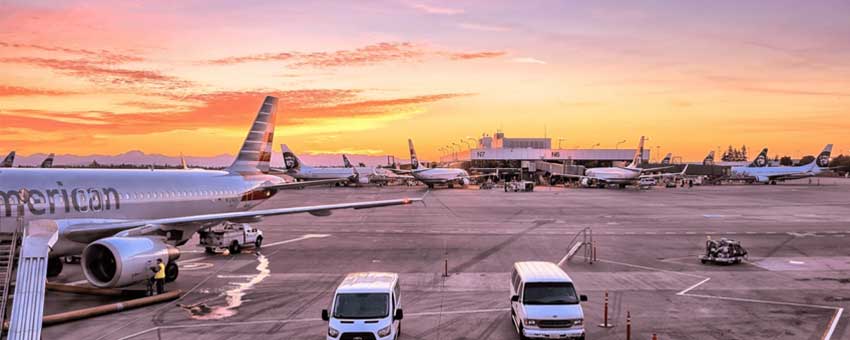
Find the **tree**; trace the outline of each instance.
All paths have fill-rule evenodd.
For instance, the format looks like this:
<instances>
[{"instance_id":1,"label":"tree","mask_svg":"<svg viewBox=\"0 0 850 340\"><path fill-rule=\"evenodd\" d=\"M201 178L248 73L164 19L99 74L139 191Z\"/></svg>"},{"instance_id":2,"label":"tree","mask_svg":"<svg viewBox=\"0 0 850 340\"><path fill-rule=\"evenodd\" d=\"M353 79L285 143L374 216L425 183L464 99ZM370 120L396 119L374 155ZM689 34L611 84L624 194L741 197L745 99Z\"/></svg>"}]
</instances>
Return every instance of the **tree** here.
<instances>
[{"instance_id":1,"label":"tree","mask_svg":"<svg viewBox=\"0 0 850 340\"><path fill-rule=\"evenodd\" d=\"M789 166L793 165L793 161L790 156L783 156L779 161L780 165L783 166Z\"/></svg>"},{"instance_id":2,"label":"tree","mask_svg":"<svg viewBox=\"0 0 850 340\"><path fill-rule=\"evenodd\" d=\"M815 157L811 155L806 155L808 156L805 156L800 160L798 164L801 165L808 164L814 161Z\"/></svg>"}]
</instances>

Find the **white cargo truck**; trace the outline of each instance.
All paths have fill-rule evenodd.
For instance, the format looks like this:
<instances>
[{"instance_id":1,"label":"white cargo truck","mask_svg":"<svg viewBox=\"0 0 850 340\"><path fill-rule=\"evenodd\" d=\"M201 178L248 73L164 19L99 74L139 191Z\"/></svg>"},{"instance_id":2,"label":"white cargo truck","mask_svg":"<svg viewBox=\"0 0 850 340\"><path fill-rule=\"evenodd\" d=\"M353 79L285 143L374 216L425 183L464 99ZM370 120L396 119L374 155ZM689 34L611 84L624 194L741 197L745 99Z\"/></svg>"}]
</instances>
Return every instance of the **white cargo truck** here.
<instances>
[{"instance_id":1,"label":"white cargo truck","mask_svg":"<svg viewBox=\"0 0 850 340\"><path fill-rule=\"evenodd\" d=\"M217 249L223 248L227 248L231 254L236 254L241 252L242 248L249 247L260 249L263 241L263 232L246 223L224 223L220 225L202 230L199 233L201 246L205 247L206 253L210 254L215 253Z\"/></svg>"}]
</instances>

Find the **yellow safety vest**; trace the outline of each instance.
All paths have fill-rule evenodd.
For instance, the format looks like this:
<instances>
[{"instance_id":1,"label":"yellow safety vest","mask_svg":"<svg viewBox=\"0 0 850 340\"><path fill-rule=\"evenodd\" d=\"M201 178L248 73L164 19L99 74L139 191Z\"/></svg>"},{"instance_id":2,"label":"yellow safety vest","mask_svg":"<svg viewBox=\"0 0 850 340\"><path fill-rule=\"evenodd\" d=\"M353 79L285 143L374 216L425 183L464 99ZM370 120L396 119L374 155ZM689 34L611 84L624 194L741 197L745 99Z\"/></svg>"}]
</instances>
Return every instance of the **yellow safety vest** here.
<instances>
[{"instance_id":1,"label":"yellow safety vest","mask_svg":"<svg viewBox=\"0 0 850 340\"><path fill-rule=\"evenodd\" d=\"M164 279L165 277L165 265L162 263L161 263L158 265L159 269L156 273L154 277L156 279Z\"/></svg>"}]
</instances>

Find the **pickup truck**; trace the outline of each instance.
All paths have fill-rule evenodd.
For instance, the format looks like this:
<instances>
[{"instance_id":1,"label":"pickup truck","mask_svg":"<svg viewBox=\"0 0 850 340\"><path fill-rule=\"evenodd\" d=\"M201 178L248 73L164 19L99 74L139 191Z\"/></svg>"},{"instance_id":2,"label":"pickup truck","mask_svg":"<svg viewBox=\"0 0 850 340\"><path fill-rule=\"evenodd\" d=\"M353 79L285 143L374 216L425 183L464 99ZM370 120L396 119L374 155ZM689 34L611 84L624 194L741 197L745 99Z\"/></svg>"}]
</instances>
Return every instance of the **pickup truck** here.
<instances>
[{"instance_id":1,"label":"pickup truck","mask_svg":"<svg viewBox=\"0 0 850 340\"><path fill-rule=\"evenodd\" d=\"M199 231L200 241L200 245L205 247L206 253L211 254L215 253L218 248L227 248L231 254L237 254L241 252L242 248L249 247L253 247L256 249L260 249L262 245L263 233L259 230L246 223L226 223L206 229Z\"/></svg>"}]
</instances>

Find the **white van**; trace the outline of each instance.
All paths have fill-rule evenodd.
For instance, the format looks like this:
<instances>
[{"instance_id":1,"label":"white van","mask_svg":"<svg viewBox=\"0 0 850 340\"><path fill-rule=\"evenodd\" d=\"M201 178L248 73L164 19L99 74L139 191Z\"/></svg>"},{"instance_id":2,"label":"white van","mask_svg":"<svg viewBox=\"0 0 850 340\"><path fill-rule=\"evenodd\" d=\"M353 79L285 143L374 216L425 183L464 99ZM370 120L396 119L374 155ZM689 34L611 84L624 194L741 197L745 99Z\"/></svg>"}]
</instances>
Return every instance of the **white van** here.
<instances>
[{"instance_id":1,"label":"white van","mask_svg":"<svg viewBox=\"0 0 850 340\"><path fill-rule=\"evenodd\" d=\"M322 319L328 321L327 340L378 340L397 339L401 330L401 321L403 317L401 306L401 295L397 273L366 272L348 274L336 290L331 304L330 313L327 309L322 311Z\"/></svg>"},{"instance_id":2,"label":"white van","mask_svg":"<svg viewBox=\"0 0 850 340\"><path fill-rule=\"evenodd\" d=\"M588 301L586 296L577 294L570 277L556 264L549 262L516 262L511 275L511 317L515 327L521 339L532 338L559 339L585 339L584 317L580 301Z\"/></svg>"}]
</instances>

